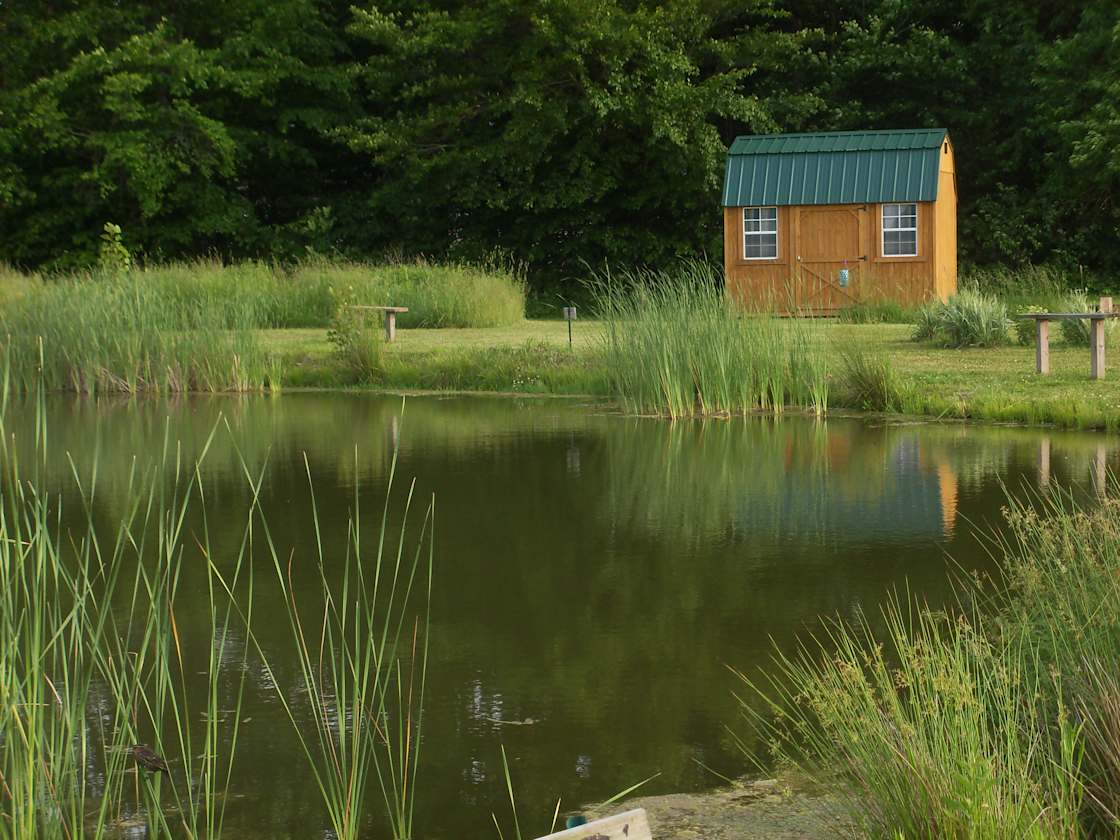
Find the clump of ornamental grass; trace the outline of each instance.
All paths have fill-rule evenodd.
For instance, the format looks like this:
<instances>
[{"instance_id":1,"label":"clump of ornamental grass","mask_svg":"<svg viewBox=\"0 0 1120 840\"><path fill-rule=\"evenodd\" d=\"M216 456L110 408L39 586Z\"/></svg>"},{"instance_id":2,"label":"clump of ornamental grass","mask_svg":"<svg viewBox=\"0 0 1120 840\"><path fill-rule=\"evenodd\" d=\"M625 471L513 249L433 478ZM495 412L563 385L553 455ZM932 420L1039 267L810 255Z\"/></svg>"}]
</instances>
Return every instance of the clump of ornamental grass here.
<instances>
[{"instance_id":1,"label":"clump of ornamental grass","mask_svg":"<svg viewBox=\"0 0 1120 840\"><path fill-rule=\"evenodd\" d=\"M933 341L947 347L998 347L1008 343L1011 323L1006 303L991 295L967 286L946 302L934 301L927 304L919 310L912 336L915 341Z\"/></svg>"},{"instance_id":2,"label":"clump of ornamental grass","mask_svg":"<svg viewBox=\"0 0 1120 840\"><path fill-rule=\"evenodd\" d=\"M872 837L1034 838L1112 836L1120 818L1120 546L1120 504L1110 500L1091 510L1077 508L1070 496L1055 493L1045 498L1010 502L1005 510L1010 532L993 543L1003 559L1003 579L993 592L976 581L962 582L958 608L943 613L903 599L893 600L877 620L833 621L792 655L776 654L776 671L767 679L743 682L765 709L743 702L744 714L766 733L772 759L788 763L835 791L865 835Z\"/></svg>"},{"instance_id":3,"label":"clump of ornamental grass","mask_svg":"<svg viewBox=\"0 0 1120 840\"><path fill-rule=\"evenodd\" d=\"M700 260L684 261L670 271L636 270L599 272L587 283L595 311L606 325L598 353L614 394L628 411L677 417L740 414L757 411L781 413L788 405L821 413L827 409L828 385L826 358L813 324L806 321L745 313L725 297L718 268Z\"/></svg>"},{"instance_id":4,"label":"clump of ornamental grass","mask_svg":"<svg viewBox=\"0 0 1120 840\"><path fill-rule=\"evenodd\" d=\"M1090 321L1085 318L1075 320L1062 320L1058 322L1063 341L1068 344L1087 347L1090 343ZM1062 300L1060 311L1065 312L1093 312L1098 310L1098 301L1092 300L1084 290L1076 290L1066 295ZM1110 342L1116 333L1116 319L1105 319L1102 324L1105 330L1106 342Z\"/></svg>"}]
</instances>

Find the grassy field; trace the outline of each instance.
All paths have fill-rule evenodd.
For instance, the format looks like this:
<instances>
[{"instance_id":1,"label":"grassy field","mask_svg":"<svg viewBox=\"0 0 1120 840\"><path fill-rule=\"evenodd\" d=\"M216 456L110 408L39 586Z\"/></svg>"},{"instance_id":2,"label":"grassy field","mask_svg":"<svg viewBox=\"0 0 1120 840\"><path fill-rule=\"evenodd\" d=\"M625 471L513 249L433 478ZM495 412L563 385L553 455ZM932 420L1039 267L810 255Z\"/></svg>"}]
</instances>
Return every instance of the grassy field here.
<instances>
[{"instance_id":1,"label":"grassy field","mask_svg":"<svg viewBox=\"0 0 1120 840\"><path fill-rule=\"evenodd\" d=\"M838 357L845 348L856 347L887 357L908 390L902 407L909 413L1013 422L1052 423L1069 427L1115 427L1120 424L1120 347L1114 349L1112 378L1097 382L1090 380L1088 349L1053 343L1051 353L1052 375L1041 378L1034 373L1034 348L1022 347L947 349L910 341L910 325L829 323L818 332L828 354ZM579 320L573 327L573 349L569 352L566 323L558 321L523 321L513 326L491 329L399 330L397 342L385 346L386 372L383 388L446 388L556 394L607 394L607 379L593 355L604 333L601 323ZM347 384L332 357L325 329L262 330L262 344L280 354L286 385L310 387Z\"/></svg>"}]
</instances>

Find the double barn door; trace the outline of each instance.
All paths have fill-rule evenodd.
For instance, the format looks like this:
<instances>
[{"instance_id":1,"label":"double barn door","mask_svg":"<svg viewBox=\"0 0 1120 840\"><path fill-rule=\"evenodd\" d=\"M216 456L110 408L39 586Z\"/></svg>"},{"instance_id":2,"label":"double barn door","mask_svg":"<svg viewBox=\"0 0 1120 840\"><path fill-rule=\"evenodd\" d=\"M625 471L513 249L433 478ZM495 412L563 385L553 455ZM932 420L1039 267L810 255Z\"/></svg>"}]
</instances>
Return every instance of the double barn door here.
<instances>
[{"instance_id":1,"label":"double barn door","mask_svg":"<svg viewBox=\"0 0 1120 840\"><path fill-rule=\"evenodd\" d=\"M867 205L823 205L796 207L793 220L795 249L793 265L798 310L810 312L832 312L858 300L863 277L868 268L869 212ZM848 272L847 284L842 286L841 272L845 268Z\"/></svg>"}]
</instances>

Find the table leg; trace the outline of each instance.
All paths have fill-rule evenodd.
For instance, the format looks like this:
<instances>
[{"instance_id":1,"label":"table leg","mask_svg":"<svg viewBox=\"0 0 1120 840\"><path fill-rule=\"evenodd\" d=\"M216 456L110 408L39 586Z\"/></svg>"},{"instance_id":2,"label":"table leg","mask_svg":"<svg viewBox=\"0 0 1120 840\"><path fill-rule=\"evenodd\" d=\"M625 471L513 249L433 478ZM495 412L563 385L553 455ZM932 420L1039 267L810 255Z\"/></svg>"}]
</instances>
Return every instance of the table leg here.
<instances>
[{"instance_id":1,"label":"table leg","mask_svg":"<svg viewBox=\"0 0 1120 840\"><path fill-rule=\"evenodd\" d=\"M1036 323L1036 369L1039 374L1048 374L1050 370L1049 337L1049 321L1042 319L1038 319Z\"/></svg>"},{"instance_id":2,"label":"table leg","mask_svg":"<svg viewBox=\"0 0 1120 840\"><path fill-rule=\"evenodd\" d=\"M396 313L388 310L385 314L385 337L387 342L392 342L395 340L396 330L395 321Z\"/></svg>"},{"instance_id":3,"label":"table leg","mask_svg":"<svg viewBox=\"0 0 1120 840\"><path fill-rule=\"evenodd\" d=\"M1091 378L1096 380L1105 379L1105 356L1104 323L1103 319L1096 318L1090 320Z\"/></svg>"}]
</instances>

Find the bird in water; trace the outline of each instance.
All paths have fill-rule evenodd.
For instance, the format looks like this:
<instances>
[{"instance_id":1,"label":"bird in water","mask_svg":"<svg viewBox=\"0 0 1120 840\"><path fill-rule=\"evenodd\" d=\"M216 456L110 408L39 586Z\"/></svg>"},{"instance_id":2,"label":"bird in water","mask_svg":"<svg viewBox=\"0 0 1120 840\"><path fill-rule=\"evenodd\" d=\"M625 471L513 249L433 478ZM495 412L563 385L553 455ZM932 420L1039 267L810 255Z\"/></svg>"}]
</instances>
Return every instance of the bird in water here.
<instances>
[{"instance_id":1,"label":"bird in water","mask_svg":"<svg viewBox=\"0 0 1120 840\"><path fill-rule=\"evenodd\" d=\"M129 748L129 752L136 764L146 770L153 772L164 772L170 779L170 773L166 761L146 745L138 744Z\"/></svg>"},{"instance_id":2,"label":"bird in water","mask_svg":"<svg viewBox=\"0 0 1120 840\"><path fill-rule=\"evenodd\" d=\"M583 815L572 815L567 818L566 823L566 828L569 829L581 826L586 825L588 821Z\"/></svg>"}]
</instances>

